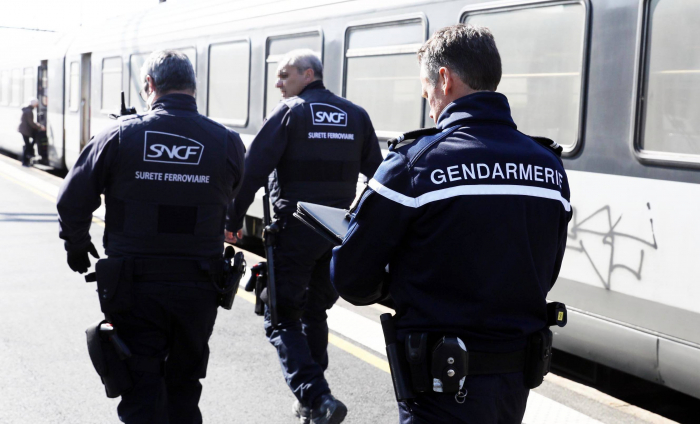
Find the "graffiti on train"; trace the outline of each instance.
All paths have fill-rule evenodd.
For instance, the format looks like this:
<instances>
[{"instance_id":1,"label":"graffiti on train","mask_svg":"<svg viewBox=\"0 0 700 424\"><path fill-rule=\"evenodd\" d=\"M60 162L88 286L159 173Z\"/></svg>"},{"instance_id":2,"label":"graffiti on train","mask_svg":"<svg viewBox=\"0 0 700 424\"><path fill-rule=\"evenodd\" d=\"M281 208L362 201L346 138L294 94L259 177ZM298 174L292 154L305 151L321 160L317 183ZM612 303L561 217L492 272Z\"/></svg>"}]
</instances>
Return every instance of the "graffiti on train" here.
<instances>
[{"instance_id":1,"label":"graffiti on train","mask_svg":"<svg viewBox=\"0 0 700 424\"><path fill-rule=\"evenodd\" d=\"M645 251L650 249L657 250L658 246L654 231L653 218L649 217L649 227L645 234L637 234L620 229L623 219L623 214L615 217L610 206L606 205L585 217L581 218L576 207L573 207L573 216L569 225L567 247L568 252L577 252L585 257L594 270L605 289L610 290L614 276L619 272L628 272L638 280L642 280ZM651 205L647 203L647 210L651 214Z\"/></svg>"}]
</instances>

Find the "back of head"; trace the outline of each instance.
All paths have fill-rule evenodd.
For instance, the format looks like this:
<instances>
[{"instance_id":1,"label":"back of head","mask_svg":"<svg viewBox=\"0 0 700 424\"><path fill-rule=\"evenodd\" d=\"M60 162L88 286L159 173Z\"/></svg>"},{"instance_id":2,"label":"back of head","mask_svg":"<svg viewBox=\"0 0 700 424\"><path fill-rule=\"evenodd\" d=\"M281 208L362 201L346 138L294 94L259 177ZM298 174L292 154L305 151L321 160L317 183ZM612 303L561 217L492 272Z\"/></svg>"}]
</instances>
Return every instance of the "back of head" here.
<instances>
[{"instance_id":1,"label":"back of head","mask_svg":"<svg viewBox=\"0 0 700 424\"><path fill-rule=\"evenodd\" d=\"M313 70L315 80L323 80L323 65L320 59L316 53L310 49L295 49L285 54L283 58L280 61L278 67L281 68L287 65L295 67L301 73L303 73L309 69Z\"/></svg>"},{"instance_id":2,"label":"back of head","mask_svg":"<svg viewBox=\"0 0 700 424\"><path fill-rule=\"evenodd\" d=\"M474 90L479 91L495 91L500 81L502 73L501 59L492 33L488 28L461 24L457 24L437 30L418 52L418 59L421 66L425 66L430 80L434 85L437 81L440 67L446 67L458 75L461 80Z\"/></svg>"},{"instance_id":3,"label":"back of head","mask_svg":"<svg viewBox=\"0 0 700 424\"><path fill-rule=\"evenodd\" d=\"M196 88L196 79L193 67L189 59L185 54L172 50L163 50L153 52L144 63L141 69L141 81L146 81L146 74L154 81L156 92L163 95L173 91L181 91L190 92L194 95Z\"/></svg>"},{"instance_id":4,"label":"back of head","mask_svg":"<svg viewBox=\"0 0 700 424\"><path fill-rule=\"evenodd\" d=\"M29 101L29 106L36 107L39 105L39 101L37 99L33 98Z\"/></svg>"}]
</instances>

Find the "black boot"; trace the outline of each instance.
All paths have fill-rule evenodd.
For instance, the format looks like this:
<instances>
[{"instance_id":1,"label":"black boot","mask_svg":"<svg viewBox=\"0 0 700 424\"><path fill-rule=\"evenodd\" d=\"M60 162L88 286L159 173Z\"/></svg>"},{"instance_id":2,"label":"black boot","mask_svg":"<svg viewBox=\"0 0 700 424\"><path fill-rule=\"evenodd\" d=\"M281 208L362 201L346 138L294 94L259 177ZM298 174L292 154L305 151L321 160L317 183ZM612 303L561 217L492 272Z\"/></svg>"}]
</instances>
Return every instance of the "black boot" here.
<instances>
[{"instance_id":1,"label":"black boot","mask_svg":"<svg viewBox=\"0 0 700 424\"><path fill-rule=\"evenodd\" d=\"M343 403L336 399L332 395L328 394L323 396L315 402L316 406L311 411L311 424L338 424L343 421L347 413L347 408Z\"/></svg>"}]
</instances>

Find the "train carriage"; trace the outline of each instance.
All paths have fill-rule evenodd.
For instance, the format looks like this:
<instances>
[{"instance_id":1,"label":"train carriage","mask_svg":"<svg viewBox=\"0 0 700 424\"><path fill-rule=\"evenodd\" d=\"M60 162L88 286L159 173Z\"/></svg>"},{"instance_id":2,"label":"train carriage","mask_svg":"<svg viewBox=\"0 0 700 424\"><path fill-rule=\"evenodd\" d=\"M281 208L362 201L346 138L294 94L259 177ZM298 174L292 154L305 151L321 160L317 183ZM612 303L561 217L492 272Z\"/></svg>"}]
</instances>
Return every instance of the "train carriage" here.
<instances>
[{"instance_id":1,"label":"train carriage","mask_svg":"<svg viewBox=\"0 0 700 424\"><path fill-rule=\"evenodd\" d=\"M119 107L119 93L124 90L128 102L142 110L138 70L149 52L163 48L181 49L194 63L198 81L197 104L201 112L240 132L245 143L250 142L280 97L275 85L275 69L281 55L290 49L305 47L318 52L325 64L324 81L329 89L367 108L381 141L410 129L431 125L421 93L415 52L435 29L459 22L490 26L502 55L504 76L498 90L508 96L515 121L524 133L551 137L564 146L563 161L569 175L574 216L570 224L567 251L559 279L549 298L567 303L570 310L569 326L559 330L554 344L558 349L629 373L700 398L700 284L695 284L700 272L700 227L694 221L700 209L700 28L700 3L689 0L519 0L511 1L337 0L230 2L212 1L166 2L124 19L115 20L65 36L49 53L25 63L4 61L0 65L0 98L1 146L5 149L19 137L5 116L19 116L15 93L27 69L45 69L48 81L48 112L49 162L55 167L72 167L81 149ZM259 204L250 209L245 231L255 234L262 211Z\"/></svg>"}]
</instances>

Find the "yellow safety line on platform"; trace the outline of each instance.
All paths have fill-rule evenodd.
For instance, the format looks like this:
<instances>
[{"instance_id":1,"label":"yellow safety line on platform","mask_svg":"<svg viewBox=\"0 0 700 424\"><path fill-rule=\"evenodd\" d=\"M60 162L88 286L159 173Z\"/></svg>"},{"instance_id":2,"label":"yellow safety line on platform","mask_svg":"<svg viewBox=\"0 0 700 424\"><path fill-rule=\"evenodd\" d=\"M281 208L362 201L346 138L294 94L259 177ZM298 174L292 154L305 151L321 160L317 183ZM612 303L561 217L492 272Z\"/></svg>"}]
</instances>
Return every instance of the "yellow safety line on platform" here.
<instances>
[{"instance_id":1,"label":"yellow safety line on platform","mask_svg":"<svg viewBox=\"0 0 700 424\"><path fill-rule=\"evenodd\" d=\"M331 333L329 335L329 343L337 347L369 364L374 366L379 369L388 373L390 372L389 366L388 362L348 341ZM242 289L237 290L237 296L251 303L255 304L255 297L253 294L246 292Z\"/></svg>"},{"instance_id":2,"label":"yellow safety line on platform","mask_svg":"<svg viewBox=\"0 0 700 424\"><path fill-rule=\"evenodd\" d=\"M27 184L1 172L0 171L0 176L26 189L55 204L57 200L56 198ZM103 227L105 226L104 221L94 216L91 221Z\"/></svg>"},{"instance_id":3,"label":"yellow safety line on platform","mask_svg":"<svg viewBox=\"0 0 700 424\"><path fill-rule=\"evenodd\" d=\"M45 193L29 185L25 184L25 183L10 176L0 172L0 176L34 193L45 199L46 199L55 203L56 199L52 196Z\"/></svg>"},{"instance_id":4,"label":"yellow safety line on platform","mask_svg":"<svg viewBox=\"0 0 700 424\"><path fill-rule=\"evenodd\" d=\"M388 362L369 352L333 334L329 334L329 343L374 366L379 369L388 373L390 372ZM32 187L10 176L0 173L0 176L40 196L41 197L54 203L56 202L56 198ZM237 296L253 304L255 303L255 296L241 289L237 290ZM103 220L93 217L92 222L104 227L105 225Z\"/></svg>"}]
</instances>

